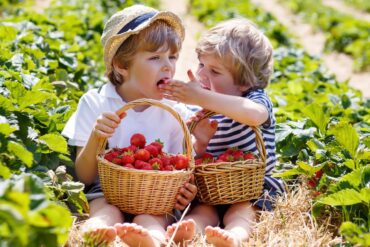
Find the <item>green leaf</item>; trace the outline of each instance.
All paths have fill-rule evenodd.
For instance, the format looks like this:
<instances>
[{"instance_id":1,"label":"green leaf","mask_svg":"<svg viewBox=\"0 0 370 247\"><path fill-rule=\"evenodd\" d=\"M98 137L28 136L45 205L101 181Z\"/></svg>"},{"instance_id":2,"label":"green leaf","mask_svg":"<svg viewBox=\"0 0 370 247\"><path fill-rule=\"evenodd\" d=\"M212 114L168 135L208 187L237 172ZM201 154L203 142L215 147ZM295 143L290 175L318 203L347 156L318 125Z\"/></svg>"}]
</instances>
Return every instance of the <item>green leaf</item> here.
<instances>
[{"instance_id":1,"label":"green leaf","mask_svg":"<svg viewBox=\"0 0 370 247\"><path fill-rule=\"evenodd\" d=\"M7 123L0 123L0 133L4 135L6 136L4 137L7 137L12 133L17 130L17 128Z\"/></svg>"},{"instance_id":2,"label":"green leaf","mask_svg":"<svg viewBox=\"0 0 370 247\"><path fill-rule=\"evenodd\" d=\"M273 174L273 177L280 177L282 178L291 177L293 176L302 174L302 170L301 170L297 168L294 168L290 169L280 173L277 173Z\"/></svg>"},{"instance_id":3,"label":"green leaf","mask_svg":"<svg viewBox=\"0 0 370 247\"><path fill-rule=\"evenodd\" d=\"M360 194L363 202L367 204L369 207L370 203L370 188L363 188L360 190Z\"/></svg>"},{"instance_id":4,"label":"green leaf","mask_svg":"<svg viewBox=\"0 0 370 247\"><path fill-rule=\"evenodd\" d=\"M325 204L333 206L339 206L352 205L363 202L362 201L361 194L357 191L353 189L345 189L338 192L334 193L322 198L320 198L319 202Z\"/></svg>"},{"instance_id":5,"label":"green leaf","mask_svg":"<svg viewBox=\"0 0 370 247\"><path fill-rule=\"evenodd\" d=\"M27 91L25 95L22 98L18 99L18 101L20 109L23 109L31 105L32 105L44 102L46 100L52 98L52 95L48 93L37 91Z\"/></svg>"},{"instance_id":6,"label":"green leaf","mask_svg":"<svg viewBox=\"0 0 370 247\"><path fill-rule=\"evenodd\" d=\"M8 151L14 155L18 158L29 167L31 167L33 162L33 154L20 144L19 143L13 142L12 141L8 143Z\"/></svg>"},{"instance_id":7,"label":"green leaf","mask_svg":"<svg viewBox=\"0 0 370 247\"><path fill-rule=\"evenodd\" d=\"M330 118L324 112L322 108L322 106L320 106L317 104L313 103L302 109L302 112L318 127L322 134L325 134L326 132L326 127L328 123Z\"/></svg>"},{"instance_id":8,"label":"green leaf","mask_svg":"<svg viewBox=\"0 0 370 247\"><path fill-rule=\"evenodd\" d=\"M44 141L47 146L53 151L61 153L66 154L68 153L68 149L66 140L60 135L58 134L47 134L40 137L39 140Z\"/></svg>"},{"instance_id":9,"label":"green leaf","mask_svg":"<svg viewBox=\"0 0 370 247\"><path fill-rule=\"evenodd\" d=\"M11 172L9 168L6 166L0 161L0 177L2 177L6 179L7 179L11 176Z\"/></svg>"},{"instance_id":10,"label":"green leaf","mask_svg":"<svg viewBox=\"0 0 370 247\"><path fill-rule=\"evenodd\" d=\"M340 123L331 127L329 133L333 135L336 139L352 156L352 157L356 157L356 153L359 143L359 137L356 131L353 126L347 123Z\"/></svg>"},{"instance_id":11,"label":"green leaf","mask_svg":"<svg viewBox=\"0 0 370 247\"><path fill-rule=\"evenodd\" d=\"M352 170L353 170L357 167L355 167L355 163L354 160L347 159L343 164Z\"/></svg>"},{"instance_id":12,"label":"green leaf","mask_svg":"<svg viewBox=\"0 0 370 247\"><path fill-rule=\"evenodd\" d=\"M325 164L322 164L318 166L312 166L302 161L297 161L297 163L298 167L304 171L304 174L306 174L310 176L314 175L317 171L321 170L322 168Z\"/></svg>"}]
</instances>

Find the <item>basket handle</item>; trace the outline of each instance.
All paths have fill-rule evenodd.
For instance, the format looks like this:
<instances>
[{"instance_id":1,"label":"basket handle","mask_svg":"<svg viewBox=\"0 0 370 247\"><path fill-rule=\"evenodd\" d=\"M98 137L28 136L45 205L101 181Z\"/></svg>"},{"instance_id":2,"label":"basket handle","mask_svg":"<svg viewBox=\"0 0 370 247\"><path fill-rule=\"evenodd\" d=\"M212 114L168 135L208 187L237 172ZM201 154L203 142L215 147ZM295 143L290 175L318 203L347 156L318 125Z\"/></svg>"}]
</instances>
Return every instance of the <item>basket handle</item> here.
<instances>
[{"instance_id":1,"label":"basket handle","mask_svg":"<svg viewBox=\"0 0 370 247\"><path fill-rule=\"evenodd\" d=\"M190 168L194 167L193 149L191 140L191 136L186 124L179 114L178 112L177 112L171 107L157 100L144 98L146 99L140 99L132 101L124 105L123 107L116 111L116 115L120 115L128 110L137 106L144 105L156 106L161 108L167 111L172 114L179 123L181 127L184 134L184 137L183 150L185 150L187 158L189 159L189 164ZM107 138L100 138L98 148L98 155L103 153L105 149Z\"/></svg>"},{"instance_id":2,"label":"basket handle","mask_svg":"<svg viewBox=\"0 0 370 247\"><path fill-rule=\"evenodd\" d=\"M256 136L256 144L257 150L258 150L261 157L261 159L265 164L266 160L266 151L263 139L261 132L259 128L254 126L249 126L254 132ZM215 112L204 109L203 108L204 115L200 120L216 115L218 114ZM191 134L194 130L197 124L197 122L196 121L192 121L188 126L190 132Z\"/></svg>"}]
</instances>

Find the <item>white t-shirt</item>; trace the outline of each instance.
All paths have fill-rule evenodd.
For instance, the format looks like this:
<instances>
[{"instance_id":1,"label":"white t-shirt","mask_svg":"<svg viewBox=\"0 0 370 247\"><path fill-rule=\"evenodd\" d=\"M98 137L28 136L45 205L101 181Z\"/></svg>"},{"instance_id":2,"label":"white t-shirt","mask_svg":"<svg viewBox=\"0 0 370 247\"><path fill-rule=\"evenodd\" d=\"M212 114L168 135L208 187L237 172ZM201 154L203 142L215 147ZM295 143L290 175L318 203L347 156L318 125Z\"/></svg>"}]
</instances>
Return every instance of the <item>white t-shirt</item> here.
<instances>
[{"instance_id":1,"label":"white t-shirt","mask_svg":"<svg viewBox=\"0 0 370 247\"><path fill-rule=\"evenodd\" d=\"M146 138L148 144L158 138L164 143L164 151L172 154L183 153L182 144L183 146L183 132L179 123L169 112L156 106L150 106L142 112L136 112L132 109L127 111L127 116L123 119L112 137L108 139L109 148L130 146L130 137L135 133L142 133ZM85 146L93 128L97 118L104 112L115 112L126 104L118 94L113 84L107 82L102 88L90 90L81 97L76 111L67 122L62 132L63 135L69 138L69 144L75 146ZM182 104L167 100L162 100L161 102L171 106L186 120L192 113Z\"/></svg>"}]
</instances>

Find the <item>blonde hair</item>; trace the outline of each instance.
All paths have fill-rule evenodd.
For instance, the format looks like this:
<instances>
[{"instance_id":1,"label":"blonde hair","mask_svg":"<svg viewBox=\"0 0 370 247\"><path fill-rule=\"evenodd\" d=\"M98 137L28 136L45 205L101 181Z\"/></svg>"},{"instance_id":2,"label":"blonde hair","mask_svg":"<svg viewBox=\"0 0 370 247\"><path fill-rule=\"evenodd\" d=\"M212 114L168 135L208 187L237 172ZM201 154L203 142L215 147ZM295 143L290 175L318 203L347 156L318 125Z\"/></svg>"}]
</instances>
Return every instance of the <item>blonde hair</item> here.
<instances>
[{"instance_id":1,"label":"blonde hair","mask_svg":"<svg viewBox=\"0 0 370 247\"><path fill-rule=\"evenodd\" d=\"M222 22L210 29L199 41L196 50L199 56L206 54L215 55L231 73L233 77L235 85L261 88L265 88L268 84L273 71L272 46L267 37L251 22L245 19L240 18Z\"/></svg>"},{"instance_id":2,"label":"blonde hair","mask_svg":"<svg viewBox=\"0 0 370 247\"><path fill-rule=\"evenodd\" d=\"M112 64L114 60L119 63L122 67L129 68L134 57L137 52L142 51L146 51L153 52L157 50L162 47L166 50L169 49L173 53L177 53L181 48L182 43L181 38L173 28L164 21L159 20L152 23L148 28L144 29L140 32L129 37L121 44L112 60ZM114 66L112 66L112 70L107 76L111 82L115 85L120 85L124 82L124 78L115 70Z\"/></svg>"}]
</instances>

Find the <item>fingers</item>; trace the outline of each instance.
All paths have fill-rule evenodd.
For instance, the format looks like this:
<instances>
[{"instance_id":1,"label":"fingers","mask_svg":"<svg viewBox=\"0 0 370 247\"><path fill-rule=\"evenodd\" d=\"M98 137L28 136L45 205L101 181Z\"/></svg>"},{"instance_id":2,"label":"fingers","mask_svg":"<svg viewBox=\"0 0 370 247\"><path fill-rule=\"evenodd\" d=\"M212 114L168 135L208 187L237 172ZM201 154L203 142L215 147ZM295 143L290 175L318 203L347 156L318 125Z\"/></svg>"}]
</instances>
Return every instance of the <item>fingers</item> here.
<instances>
[{"instance_id":1,"label":"fingers","mask_svg":"<svg viewBox=\"0 0 370 247\"><path fill-rule=\"evenodd\" d=\"M194 199L197 193L197 187L196 187L193 174L191 174L189 181L190 182L185 183L185 185L180 189L179 194L177 197L177 201L175 207L176 208L182 210Z\"/></svg>"},{"instance_id":2,"label":"fingers","mask_svg":"<svg viewBox=\"0 0 370 247\"><path fill-rule=\"evenodd\" d=\"M187 74L189 78L190 81L195 81L196 79L192 71L189 69L187 72Z\"/></svg>"},{"instance_id":3,"label":"fingers","mask_svg":"<svg viewBox=\"0 0 370 247\"><path fill-rule=\"evenodd\" d=\"M93 131L93 133L99 137L106 138L108 138L112 136L116 128L117 128L120 123L122 118L126 117L126 113L122 113L119 117L116 113L110 112L105 112L100 115L96 121Z\"/></svg>"}]
</instances>

